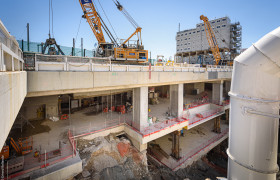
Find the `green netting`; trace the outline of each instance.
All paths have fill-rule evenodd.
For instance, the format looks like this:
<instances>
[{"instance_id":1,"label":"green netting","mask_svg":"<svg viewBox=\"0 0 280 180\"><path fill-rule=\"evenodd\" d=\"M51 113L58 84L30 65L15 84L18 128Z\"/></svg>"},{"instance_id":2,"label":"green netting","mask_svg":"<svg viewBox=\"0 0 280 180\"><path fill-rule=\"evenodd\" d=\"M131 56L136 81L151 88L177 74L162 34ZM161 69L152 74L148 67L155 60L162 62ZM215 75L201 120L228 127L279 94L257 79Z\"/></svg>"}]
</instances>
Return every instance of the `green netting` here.
<instances>
[{"instance_id":1,"label":"green netting","mask_svg":"<svg viewBox=\"0 0 280 180\"><path fill-rule=\"evenodd\" d=\"M41 53L42 51L41 43L31 42L29 44L29 51L32 52ZM63 51L65 55L72 55L72 47L60 46L61 50ZM28 51L27 41L23 41L23 46L22 44L22 40L17 40L22 51ZM85 56L88 57L93 57L93 51L91 50L85 50ZM82 56L81 49L79 48L75 48L75 56ZM46 52L48 52L48 49L46 49Z\"/></svg>"}]
</instances>

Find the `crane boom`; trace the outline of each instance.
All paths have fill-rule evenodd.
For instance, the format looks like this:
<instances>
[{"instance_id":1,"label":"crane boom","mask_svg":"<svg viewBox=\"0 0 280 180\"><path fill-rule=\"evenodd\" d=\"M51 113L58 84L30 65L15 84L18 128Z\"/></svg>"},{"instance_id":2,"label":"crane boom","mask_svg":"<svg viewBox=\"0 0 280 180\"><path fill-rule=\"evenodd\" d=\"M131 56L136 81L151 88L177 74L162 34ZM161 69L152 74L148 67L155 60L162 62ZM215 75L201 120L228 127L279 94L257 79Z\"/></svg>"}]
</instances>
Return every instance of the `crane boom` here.
<instances>
[{"instance_id":1,"label":"crane boom","mask_svg":"<svg viewBox=\"0 0 280 180\"><path fill-rule=\"evenodd\" d=\"M92 2L92 0L79 0L79 1L84 13L84 16L89 24L93 32L96 37L99 44L104 43L106 43L102 29L102 26L100 18Z\"/></svg>"},{"instance_id":2,"label":"crane boom","mask_svg":"<svg viewBox=\"0 0 280 180\"><path fill-rule=\"evenodd\" d=\"M221 59L221 57L218 44L214 33L209 22L208 18L206 16L202 15L201 14L200 19L203 20L205 28L206 36L210 47L213 55L215 59L216 63L216 65L218 65Z\"/></svg>"}]
</instances>

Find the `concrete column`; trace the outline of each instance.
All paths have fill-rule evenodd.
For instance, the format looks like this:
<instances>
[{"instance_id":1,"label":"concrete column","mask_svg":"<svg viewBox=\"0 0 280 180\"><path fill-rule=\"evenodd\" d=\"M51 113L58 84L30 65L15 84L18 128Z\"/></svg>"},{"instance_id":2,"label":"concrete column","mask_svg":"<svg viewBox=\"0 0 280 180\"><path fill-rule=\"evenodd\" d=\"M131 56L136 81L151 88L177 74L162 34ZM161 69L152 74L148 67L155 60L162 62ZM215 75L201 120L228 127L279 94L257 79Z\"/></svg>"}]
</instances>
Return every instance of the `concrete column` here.
<instances>
[{"instance_id":1,"label":"concrete column","mask_svg":"<svg viewBox=\"0 0 280 180\"><path fill-rule=\"evenodd\" d=\"M180 146L179 142L180 136L180 131L176 131L172 133L172 156L177 159L181 158L180 157Z\"/></svg>"},{"instance_id":2,"label":"concrete column","mask_svg":"<svg viewBox=\"0 0 280 180\"><path fill-rule=\"evenodd\" d=\"M231 85L231 81L225 81L225 91L227 94L230 90Z\"/></svg>"},{"instance_id":3,"label":"concrete column","mask_svg":"<svg viewBox=\"0 0 280 180\"><path fill-rule=\"evenodd\" d=\"M146 127L149 126L148 119L148 87L141 87L139 88L134 88L133 91L133 117L132 126L138 130L141 131Z\"/></svg>"},{"instance_id":4,"label":"concrete column","mask_svg":"<svg viewBox=\"0 0 280 180\"><path fill-rule=\"evenodd\" d=\"M222 105L223 97L223 81L220 82L222 83L213 83L212 86L213 87L212 90L212 100L215 102L220 103L218 104Z\"/></svg>"},{"instance_id":5,"label":"concrete column","mask_svg":"<svg viewBox=\"0 0 280 180\"><path fill-rule=\"evenodd\" d=\"M170 85L170 105L171 115L175 117L181 117L183 112L183 84L178 84L174 85Z\"/></svg>"}]
</instances>

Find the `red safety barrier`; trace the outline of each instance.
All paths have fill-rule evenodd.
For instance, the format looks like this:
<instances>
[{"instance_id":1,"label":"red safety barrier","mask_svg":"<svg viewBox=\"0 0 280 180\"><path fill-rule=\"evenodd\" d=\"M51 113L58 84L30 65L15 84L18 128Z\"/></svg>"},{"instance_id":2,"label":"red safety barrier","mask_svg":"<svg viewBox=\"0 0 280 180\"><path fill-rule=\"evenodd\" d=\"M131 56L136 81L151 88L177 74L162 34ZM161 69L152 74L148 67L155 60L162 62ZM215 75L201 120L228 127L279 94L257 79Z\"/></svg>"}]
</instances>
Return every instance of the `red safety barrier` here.
<instances>
[{"instance_id":1,"label":"red safety barrier","mask_svg":"<svg viewBox=\"0 0 280 180\"><path fill-rule=\"evenodd\" d=\"M206 142L193 149L193 150L173 163L172 163L169 161L164 161L163 159L159 159L156 154L148 154L151 156L156 159L165 166L173 170L174 171L188 160L196 155L202 151L208 148L214 143L221 139L223 137L227 134L229 129L227 128L219 134L213 137Z\"/></svg>"},{"instance_id":2,"label":"red safety barrier","mask_svg":"<svg viewBox=\"0 0 280 180\"><path fill-rule=\"evenodd\" d=\"M36 157L34 157L32 153L29 154L24 156L24 170L15 173L8 176L8 179L11 179L39 169L44 168L63 161L70 158L75 157L77 152L76 149L76 143L71 131L69 129L68 134L69 144L65 144L60 147L59 149L41 154L40 154ZM3 178L7 180L7 177Z\"/></svg>"}]
</instances>

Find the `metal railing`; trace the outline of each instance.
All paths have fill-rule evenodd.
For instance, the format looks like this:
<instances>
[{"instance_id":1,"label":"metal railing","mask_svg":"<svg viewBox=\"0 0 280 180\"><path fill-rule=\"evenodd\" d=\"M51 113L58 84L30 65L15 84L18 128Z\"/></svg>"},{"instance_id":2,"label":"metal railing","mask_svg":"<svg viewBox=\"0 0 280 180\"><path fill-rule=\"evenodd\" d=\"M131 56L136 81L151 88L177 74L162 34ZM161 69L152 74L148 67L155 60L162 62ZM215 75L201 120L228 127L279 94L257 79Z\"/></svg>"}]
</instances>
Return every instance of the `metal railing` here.
<instances>
[{"instance_id":1,"label":"metal railing","mask_svg":"<svg viewBox=\"0 0 280 180\"><path fill-rule=\"evenodd\" d=\"M176 63L172 66L167 65L157 66L151 66L151 67L143 65L120 65L112 64L110 58L103 58L93 57L95 58L85 57L66 56L58 55L47 55L37 54L35 60L35 70L38 71L42 70L43 71L86 71L101 72L105 71L126 72L137 72L141 71L146 72L184 72L203 73L207 71L210 72L232 72L232 66L224 66L208 65L206 69L196 64L193 65L189 64Z\"/></svg>"},{"instance_id":2,"label":"metal railing","mask_svg":"<svg viewBox=\"0 0 280 180\"><path fill-rule=\"evenodd\" d=\"M69 143L65 144L60 143L59 148L59 149L53 151L47 152L45 151L41 153L39 152L37 156L33 156L34 153L31 153L25 156L24 157L24 170L11 174L8 173L9 175L7 179L11 179L28 173L32 171L45 168L52 165L63 161L67 159L75 157L77 154L76 147L76 143L71 131L69 129L68 133L68 137Z\"/></svg>"}]
</instances>

